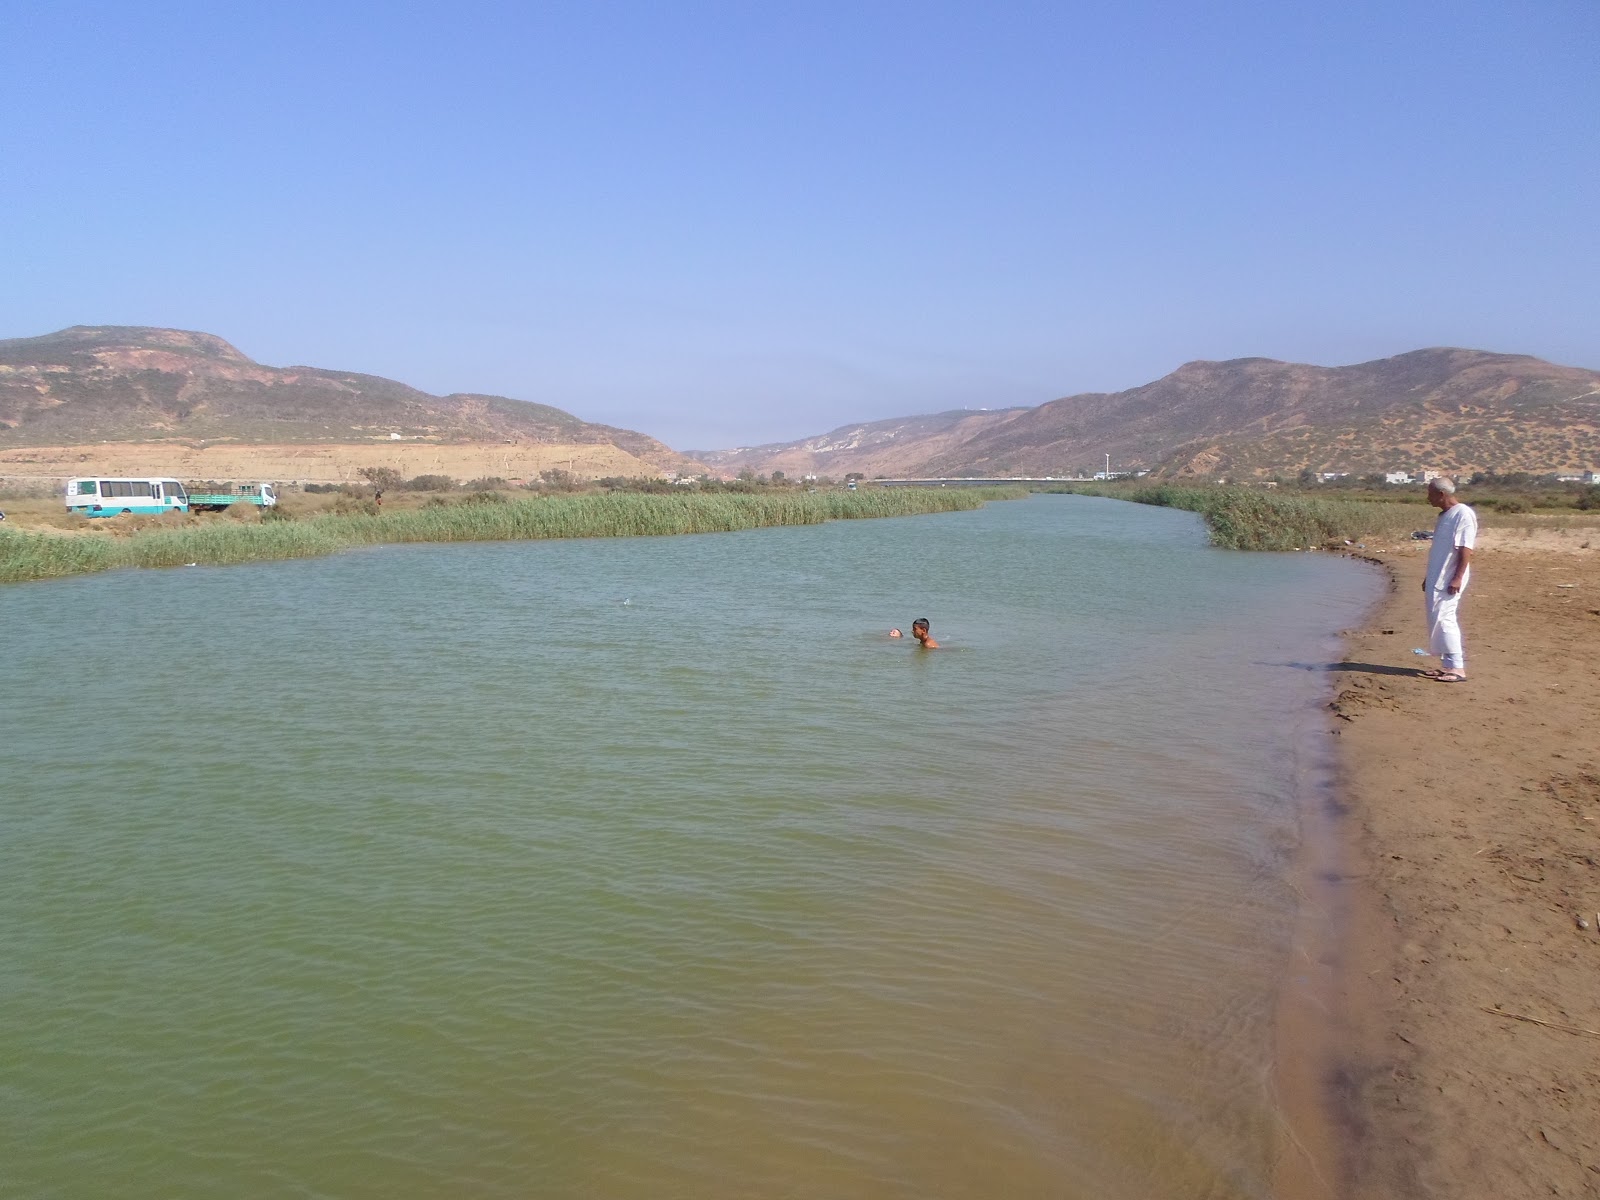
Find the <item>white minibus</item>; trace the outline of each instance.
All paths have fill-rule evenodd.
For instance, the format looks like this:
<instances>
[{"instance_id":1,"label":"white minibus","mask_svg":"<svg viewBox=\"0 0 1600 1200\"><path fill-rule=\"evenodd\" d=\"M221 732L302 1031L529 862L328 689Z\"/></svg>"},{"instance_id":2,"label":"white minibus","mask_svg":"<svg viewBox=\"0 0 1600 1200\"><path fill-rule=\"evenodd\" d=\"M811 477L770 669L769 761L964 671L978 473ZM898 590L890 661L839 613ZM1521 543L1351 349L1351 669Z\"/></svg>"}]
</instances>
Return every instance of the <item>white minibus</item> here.
<instances>
[{"instance_id":1,"label":"white minibus","mask_svg":"<svg viewBox=\"0 0 1600 1200\"><path fill-rule=\"evenodd\" d=\"M88 517L106 517L124 514L157 514L174 511L187 512L189 508L187 495L182 484L176 479L155 477L127 478L73 479L67 483L65 500L68 511L81 513Z\"/></svg>"}]
</instances>

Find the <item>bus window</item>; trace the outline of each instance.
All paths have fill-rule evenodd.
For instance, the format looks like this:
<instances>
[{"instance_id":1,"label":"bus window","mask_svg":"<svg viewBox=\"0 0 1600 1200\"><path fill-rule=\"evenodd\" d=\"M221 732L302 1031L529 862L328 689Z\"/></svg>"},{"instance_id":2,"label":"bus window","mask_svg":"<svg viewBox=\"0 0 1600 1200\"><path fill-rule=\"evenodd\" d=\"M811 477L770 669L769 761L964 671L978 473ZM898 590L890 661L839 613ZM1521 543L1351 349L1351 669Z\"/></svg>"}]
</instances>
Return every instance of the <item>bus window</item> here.
<instances>
[{"instance_id":1,"label":"bus window","mask_svg":"<svg viewBox=\"0 0 1600 1200\"><path fill-rule=\"evenodd\" d=\"M100 481L100 493L102 497L122 498L141 497L152 497L154 492L151 482L147 480L104 480Z\"/></svg>"}]
</instances>

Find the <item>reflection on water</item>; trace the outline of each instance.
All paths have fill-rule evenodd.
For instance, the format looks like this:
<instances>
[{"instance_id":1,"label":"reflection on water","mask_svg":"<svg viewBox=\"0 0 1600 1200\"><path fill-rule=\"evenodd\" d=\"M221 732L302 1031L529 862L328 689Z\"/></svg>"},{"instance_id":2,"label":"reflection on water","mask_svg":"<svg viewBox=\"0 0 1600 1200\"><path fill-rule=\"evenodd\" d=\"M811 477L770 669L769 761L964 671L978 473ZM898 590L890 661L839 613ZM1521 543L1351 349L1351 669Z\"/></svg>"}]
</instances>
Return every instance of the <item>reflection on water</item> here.
<instances>
[{"instance_id":1,"label":"reflection on water","mask_svg":"<svg viewBox=\"0 0 1600 1200\"><path fill-rule=\"evenodd\" d=\"M0 591L8 696L0 748L0 1023L8 1032L0 1153L20 1194L648 1197L1261 1197L1270 1179L1269 1019L1294 909L1285 871L1298 834L1294 791L1323 679L1281 664L1317 660L1377 590L1362 567L1316 556L1250 556L1209 550L1193 516L1084 498L1036 497L971 513L672 539L391 548L305 562L102 576ZM925 614L944 650L883 636Z\"/></svg>"}]
</instances>

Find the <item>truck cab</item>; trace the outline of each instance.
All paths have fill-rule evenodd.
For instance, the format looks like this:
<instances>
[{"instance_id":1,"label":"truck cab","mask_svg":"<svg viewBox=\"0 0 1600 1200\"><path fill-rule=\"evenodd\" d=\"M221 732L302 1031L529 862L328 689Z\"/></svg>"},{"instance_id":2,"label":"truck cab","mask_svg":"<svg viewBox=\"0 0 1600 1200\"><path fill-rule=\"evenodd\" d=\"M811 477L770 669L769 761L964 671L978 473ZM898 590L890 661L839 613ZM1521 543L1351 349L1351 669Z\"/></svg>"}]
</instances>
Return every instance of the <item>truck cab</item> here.
<instances>
[{"instance_id":1,"label":"truck cab","mask_svg":"<svg viewBox=\"0 0 1600 1200\"><path fill-rule=\"evenodd\" d=\"M243 484L239 489L241 496L259 497L259 502L262 507L271 507L277 505L277 497L274 485L267 482L263 482L256 484Z\"/></svg>"}]
</instances>

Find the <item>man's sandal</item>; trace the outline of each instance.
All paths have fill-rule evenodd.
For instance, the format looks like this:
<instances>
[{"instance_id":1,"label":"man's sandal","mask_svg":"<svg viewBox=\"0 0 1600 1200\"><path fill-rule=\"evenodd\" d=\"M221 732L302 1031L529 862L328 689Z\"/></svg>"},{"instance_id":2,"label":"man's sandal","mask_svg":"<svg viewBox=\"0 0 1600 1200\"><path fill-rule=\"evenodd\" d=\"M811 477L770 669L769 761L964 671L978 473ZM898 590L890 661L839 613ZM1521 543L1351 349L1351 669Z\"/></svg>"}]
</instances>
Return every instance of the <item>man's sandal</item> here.
<instances>
[{"instance_id":1,"label":"man's sandal","mask_svg":"<svg viewBox=\"0 0 1600 1200\"><path fill-rule=\"evenodd\" d=\"M1454 683L1465 682L1467 678L1464 674L1452 671L1444 671L1431 677L1437 682Z\"/></svg>"}]
</instances>

